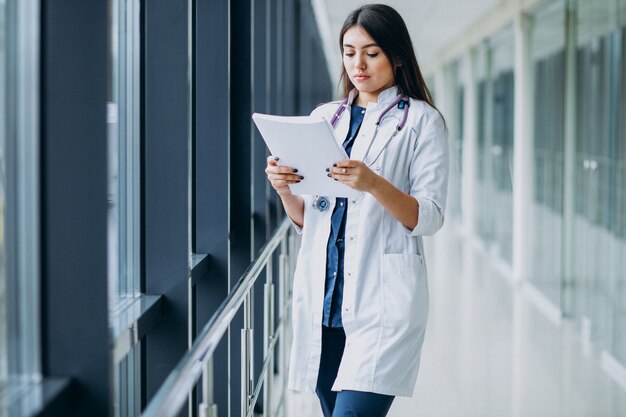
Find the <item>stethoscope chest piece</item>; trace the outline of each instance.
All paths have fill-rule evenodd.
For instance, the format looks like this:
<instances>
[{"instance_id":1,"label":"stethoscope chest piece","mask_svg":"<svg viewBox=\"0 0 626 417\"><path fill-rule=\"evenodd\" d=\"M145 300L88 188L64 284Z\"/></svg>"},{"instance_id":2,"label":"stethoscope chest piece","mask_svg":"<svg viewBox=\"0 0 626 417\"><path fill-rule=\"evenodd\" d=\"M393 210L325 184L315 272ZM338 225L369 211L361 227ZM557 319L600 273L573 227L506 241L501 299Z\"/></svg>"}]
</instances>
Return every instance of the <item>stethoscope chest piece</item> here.
<instances>
[{"instance_id":1,"label":"stethoscope chest piece","mask_svg":"<svg viewBox=\"0 0 626 417\"><path fill-rule=\"evenodd\" d=\"M330 200L325 196L316 196L312 203L313 207L317 210L321 212L324 212L328 210L330 206Z\"/></svg>"}]
</instances>

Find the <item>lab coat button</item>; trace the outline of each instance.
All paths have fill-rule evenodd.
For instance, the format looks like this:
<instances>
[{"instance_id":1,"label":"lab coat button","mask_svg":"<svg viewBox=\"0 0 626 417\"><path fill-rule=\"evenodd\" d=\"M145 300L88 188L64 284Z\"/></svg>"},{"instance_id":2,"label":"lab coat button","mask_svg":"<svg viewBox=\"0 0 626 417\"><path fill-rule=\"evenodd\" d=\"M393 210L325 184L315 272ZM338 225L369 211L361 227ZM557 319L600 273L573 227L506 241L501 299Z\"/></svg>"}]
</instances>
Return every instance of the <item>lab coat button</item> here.
<instances>
[{"instance_id":1,"label":"lab coat button","mask_svg":"<svg viewBox=\"0 0 626 417\"><path fill-rule=\"evenodd\" d=\"M352 204L356 204L356 200L352 200L351 202Z\"/></svg>"},{"instance_id":2,"label":"lab coat button","mask_svg":"<svg viewBox=\"0 0 626 417\"><path fill-rule=\"evenodd\" d=\"M344 309L347 313L350 309L350 307L344 307Z\"/></svg>"}]
</instances>

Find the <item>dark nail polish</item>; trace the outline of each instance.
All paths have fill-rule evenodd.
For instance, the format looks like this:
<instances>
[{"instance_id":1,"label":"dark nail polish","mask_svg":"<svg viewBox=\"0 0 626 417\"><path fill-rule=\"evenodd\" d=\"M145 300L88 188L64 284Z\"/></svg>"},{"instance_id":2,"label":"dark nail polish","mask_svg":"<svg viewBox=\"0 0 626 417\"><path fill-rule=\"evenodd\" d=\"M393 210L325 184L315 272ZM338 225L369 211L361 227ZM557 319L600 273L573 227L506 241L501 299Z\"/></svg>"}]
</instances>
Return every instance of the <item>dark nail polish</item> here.
<instances>
[{"instance_id":1,"label":"dark nail polish","mask_svg":"<svg viewBox=\"0 0 626 417\"><path fill-rule=\"evenodd\" d=\"M305 178L302 176L299 177L301 181L303 179Z\"/></svg>"},{"instance_id":2,"label":"dark nail polish","mask_svg":"<svg viewBox=\"0 0 626 417\"><path fill-rule=\"evenodd\" d=\"M328 168L327 167L325 171L328 172L331 170Z\"/></svg>"},{"instance_id":3,"label":"dark nail polish","mask_svg":"<svg viewBox=\"0 0 626 417\"><path fill-rule=\"evenodd\" d=\"M333 180L337 181L339 180L335 179Z\"/></svg>"},{"instance_id":4,"label":"dark nail polish","mask_svg":"<svg viewBox=\"0 0 626 417\"><path fill-rule=\"evenodd\" d=\"M330 174L327 174L328 177L332 177L332 174L328 173Z\"/></svg>"},{"instance_id":5,"label":"dark nail polish","mask_svg":"<svg viewBox=\"0 0 626 417\"><path fill-rule=\"evenodd\" d=\"M337 165L338 164L333 164L333 167L336 167Z\"/></svg>"},{"instance_id":6,"label":"dark nail polish","mask_svg":"<svg viewBox=\"0 0 626 417\"><path fill-rule=\"evenodd\" d=\"M300 180L296 180L296 183L300 183L302 181Z\"/></svg>"},{"instance_id":7,"label":"dark nail polish","mask_svg":"<svg viewBox=\"0 0 626 417\"><path fill-rule=\"evenodd\" d=\"M299 170L294 168L293 171L295 173L299 172L297 171Z\"/></svg>"},{"instance_id":8,"label":"dark nail polish","mask_svg":"<svg viewBox=\"0 0 626 417\"><path fill-rule=\"evenodd\" d=\"M279 157L274 157L275 161L278 161L279 159Z\"/></svg>"}]
</instances>

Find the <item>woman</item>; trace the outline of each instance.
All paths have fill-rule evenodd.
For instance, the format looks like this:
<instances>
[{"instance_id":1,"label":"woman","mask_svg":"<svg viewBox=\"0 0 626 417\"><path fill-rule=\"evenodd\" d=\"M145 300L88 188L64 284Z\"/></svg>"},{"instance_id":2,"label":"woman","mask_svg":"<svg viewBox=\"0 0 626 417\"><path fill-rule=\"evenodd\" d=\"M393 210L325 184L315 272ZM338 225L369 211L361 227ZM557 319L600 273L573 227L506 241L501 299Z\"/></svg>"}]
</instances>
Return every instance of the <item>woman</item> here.
<instances>
[{"instance_id":1,"label":"woman","mask_svg":"<svg viewBox=\"0 0 626 417\"><path fill-rule=\"evenodd\" d=\"M291 193L289 186L303 179L294 167L280 166L277 158L269 157L266 173L302 239L294 280L293 295L293 341L290 370L290 388L318 393L324 416L386 416L395 396L411 396L414 389L427 320L428 294L422 235L433 235L443 225L448 171L447 140L444 120L436 108L419 69L407 29L401 16L392 8L384 5L366 5L354 11L347 17L340 34L340 48L343 55L342 79L346 100L320 106L312 112L334 122L336 134L350 158L327 168L328 176L361 192L360 197L348 201L342 198L326 199L326 204L319 204L321 196L299 196Z\"/></svg>"}]
</instances>

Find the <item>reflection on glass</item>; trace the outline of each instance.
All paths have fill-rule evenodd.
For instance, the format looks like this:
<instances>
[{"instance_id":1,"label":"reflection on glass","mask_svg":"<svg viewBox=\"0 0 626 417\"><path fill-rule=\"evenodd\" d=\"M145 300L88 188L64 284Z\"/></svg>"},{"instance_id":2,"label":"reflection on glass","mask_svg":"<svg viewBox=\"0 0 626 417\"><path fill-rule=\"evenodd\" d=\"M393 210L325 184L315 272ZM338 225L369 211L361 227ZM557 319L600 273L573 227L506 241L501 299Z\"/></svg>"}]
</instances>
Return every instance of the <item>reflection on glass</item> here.
<instances>
[{"instance_id":1,"label":"reflection on glass","mask_svg":"<svg viewBox=\"0 0 626 417\"><path fill-rule=\"evenodd\" d=\"M494 240L495 246L503 260L512 265L512 182L513 140L514 130L513 126L514 112L514 54L515 48L512 28L507 28L491 40L492 48L491 74L492 88L490 99L492 103L491 109L492 113L491 126L492 146L488 152L490 153L492 169L492 199L494 230Z\"/></svg>"},{"instance_id":2,"label":"reflection on glass","mask_svg":"<svg viewBox=\"0 0 626 417\"><path fill-rule=\"evenodd\" d=\"M565 9L562 0L552 3L534 16L531 45L534 74L534 133L534 179L533 230L530 247L533 252L530 281L557 306L561 307L563 208L564 171L565 45Z\"/></svg>"},{"instance_id":3,"label":"reflection on glass","mask_svg":"<svg viewBox=\"0 0 626 417\"><path fill-rule=\"evenodd\" d=\"M6 315L6 302L5 298L6 288L6 260L5 237L5 200L6 174L5 155L7 131L6 120L6 91L5 87L6 69L6 0L0 0L0 393L3 389L7 376L7 349L6 324L7 320Z\"/></svg>"},{"instance_id":4,"label":"reflection on glass","mask_svg":"<svg viewBox=\"0 0 626 417\"><path fill-rule=\"evenodd\" d=\"M446 80L445 84L448 96L446 102L452 103L447 110L447 122L449 130L448 136L450 149L450 176L448 188L448 197L447 210L451 218L455 218L460 220L462 214L461 195L462 162L463 140L463 93L464 93L459 61L454 61L446 67L445 72Z\"/></svg>"},{"instance_id":5,"label":"reflection on glass","mask_svg":"<svg viewBox=\"0 0 626 417\"><path fill-rule=\"evenodd\" d=\"M577 290L575 294L575 314L588 331L594 345L604 349L626 368L626 272L626 146L626 129L624 119L626 108L626 80L624 74L626 70L626 0L600 0L592 2L579 2L577 25L577 89L578 93L576 122L575 207L573 272Z\"/></svg>"},{"instance_id":6,"label":"reflection on glass","mask_svg":"<svg viewBox=\"0 0 626 417\"><path fill-rule=\"evenodd\" d=\"M108 196L109 202L108 225L108 251L110 318L112 323L131 307L139 294L139 261L139 210L140 206L139 171L139 39L139 0L109 0L109 85L107 109L108 143ZM140 386L139 344L131 349L130 353L113 365L114 383L114 415L119 417L139 415Z\"/></svg>"},{"instance_id":7,"label":"reflection on glass","mask_svg":"<svg viewBox=\"0 0 626 417\"><path fill-rule=\"evenodd\" d=\"M110 0L110 32L108 127L109 153L109 272L109 289L113 315L139 294L139 107L139 2L135 0Z\"/></svg>"},{"instance_id":8,"label":"reflection on glass","mask_svg":"<svg viewBox=\"0 0 626 417\"><path fill-rule=\"evenodd\" d=\"M611 255L614 239L611 233L613 218L611 203L611 191L615 185L615 168L614 139L611 132L612 93L613 88L610 73L613 57L611 45L609 0L579 3L578 15L577 64L577 89L579 96L577 102L575 180L575 217L573 235L575 244L573 268L577 291L575 301L576 314L588 328L593 342L599 347L606 347L610 336L611 282L613 278Z\"/></svg>"},{"instance_id":9,"label":"reflection on glass","mask_svg":"<svg viewBox=\"0 0 626 417\"><path fill-rule=\"evenodd\" d=\"M486 242L491 241L493 237L493 224L491 220L491 207L489 201L489 190L488 179L491 178L488 161L491 155L486 151L490 146L491 140L490 127L490 101L487 99L490 94L491 84L489 81L489 71L491 55L489 50L487 44L483 44L476 48L476 63L477 99L477 144L476 173L477 177L476 192L476 197L473 201L476 217L475 222L478 235Z\"/></svg>"},{"instance_id":10,"label":"reflection on glass","mask_svg":"<svg viewBox=\"0 0 626 417\"><path fill-rule=\"evenodd\" d=\"M512 186L514 87L514 41L512 28L507 28L479 47L476 52L476 68L478 100L477 153L477 192L478 196L475 200L477 217L476 221L478 233L499 255L505 261L512 265Z\"/></svg>"},{"instance_id":11,"label":"reflection on glass","mask_svg":"<svg viewBox=\"0 0 626 417\"><path fill-rule=\"evenodd\" d=\"M626 255L626 205L626 118L623 117L626 113L626 0L620 0L619 7L619 25L618 32L621 39L621 49L617 50L618 60L616 82L620 84L617 114L622 116L617 118L615 168L615 183L613 201L615 205L615 214L613 229L615 238L614 262L615 288L613 292L612 323L613 342L610 351L613 356L626 368Z\"/></svg>"},{"instance_id":12,"label":"reflection on glass","mask_svg":"<svg viewBox=\"0 0 626 417\"><path fill-rule=\"evenodd\" d=\"M133 417L140 415L140 394L137 390L138 386L135 382L140 380L140 347L140 343L133 347L126 357L114 366L115 395L114 404L114 415L117 417Z\"/></svg>"}]
</instances>

